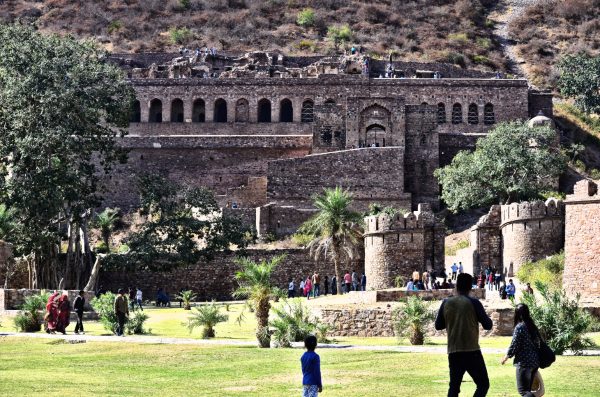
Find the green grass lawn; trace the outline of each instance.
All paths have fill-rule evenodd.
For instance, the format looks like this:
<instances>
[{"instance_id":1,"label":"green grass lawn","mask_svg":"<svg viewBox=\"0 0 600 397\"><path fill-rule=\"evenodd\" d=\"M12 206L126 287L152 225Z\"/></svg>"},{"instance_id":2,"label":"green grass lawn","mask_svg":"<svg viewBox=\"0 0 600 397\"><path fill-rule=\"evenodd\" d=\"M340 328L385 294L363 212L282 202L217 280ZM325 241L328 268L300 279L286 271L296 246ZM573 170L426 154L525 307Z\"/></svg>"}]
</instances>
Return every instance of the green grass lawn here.
<instances>
[{"instance_id":1,"label":"green grass lawn","mask_svg":"<svg viewBox=\"0 0 600 397\"><path fill-rule=\"evenodd\" d=\"M252 347L206 347L179 345L155 345L128 343L82 343L76 344L34 339L0 338L0 396L29 396L42 393L48 396L79 396L87 395L110 396L300 396L301 372L299 362L302 351L298 349L260 349ZM447 387L447 359L445 354L418 354L331 349L317 349L321 357L325 396L395 396L402 395L443 396ZM558 357L557 363L543 371L548 396L598 396L600 392L600 357ZM490 396L516 396L513 367L499 365L500 355L485 355L491 382ZM462 395L472 395L474 386L466 376Z\"/></svg>"}]
</instances>

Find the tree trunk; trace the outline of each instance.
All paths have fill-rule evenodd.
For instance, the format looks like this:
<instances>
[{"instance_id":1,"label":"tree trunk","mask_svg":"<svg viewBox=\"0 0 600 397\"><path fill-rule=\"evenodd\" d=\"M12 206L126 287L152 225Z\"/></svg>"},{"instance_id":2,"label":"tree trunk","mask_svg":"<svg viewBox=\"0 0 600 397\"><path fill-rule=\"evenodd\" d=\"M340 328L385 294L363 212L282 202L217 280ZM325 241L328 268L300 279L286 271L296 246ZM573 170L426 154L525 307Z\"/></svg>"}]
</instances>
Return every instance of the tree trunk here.
<instances>
[{"instance_id":1,"label":"tree trunk","mask_svg":"<svg viewBox=\"0 0 600 397\"><path fill-rule=\"evenodd\" d=\"M337 287L337 292L338 296L343 294L342 285L342 281L340 277L339 266L339 248L337 242L332 243L332 259L334 263L334 270L336 279Z\"/></svg>"},{"instance_id":2,"label":"tree trunk","mask_svg":"<svg viewBox=\"0 0 600 397\"><path fill-rule=\"evenodd\" d=\"M266 297L257 302L256 312L257 324L256 334L259 347L264 348L270 348L270 336L268 326L268 322L269 312L270 308L269 297Z\"/></svg>"},{"instance_id":3,"label":"tree trunk","mask_svg":"<svg viewBox=\"0 0 600 397\"><path fill-rule=\"evenodd\" d=\"M84 288L84 291L94 291L97 283L101 266L101 262L105 255L99 254L98 254L90 275L90 277L87 284Z\"/></svg>"}]
</instances>

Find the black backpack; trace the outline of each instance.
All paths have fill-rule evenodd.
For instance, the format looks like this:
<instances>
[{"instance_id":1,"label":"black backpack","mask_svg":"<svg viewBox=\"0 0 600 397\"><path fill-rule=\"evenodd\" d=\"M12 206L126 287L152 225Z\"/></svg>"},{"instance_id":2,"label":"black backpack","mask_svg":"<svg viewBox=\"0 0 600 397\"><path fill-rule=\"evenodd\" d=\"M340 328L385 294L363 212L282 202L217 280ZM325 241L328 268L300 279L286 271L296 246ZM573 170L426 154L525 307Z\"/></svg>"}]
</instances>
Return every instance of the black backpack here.
<instances>
[{"instance_id":1,"label":"black backpack","mask_svg":"<svg viewBox=\"0 0 600 397\"><path fill-rule=\"evenodd\" d=\"M540 345L538 349L539 367L543 369L548 367L556 361L556 356L552 349L548 346L546 342L540 337Z\"/></svg>"}]
</instances>

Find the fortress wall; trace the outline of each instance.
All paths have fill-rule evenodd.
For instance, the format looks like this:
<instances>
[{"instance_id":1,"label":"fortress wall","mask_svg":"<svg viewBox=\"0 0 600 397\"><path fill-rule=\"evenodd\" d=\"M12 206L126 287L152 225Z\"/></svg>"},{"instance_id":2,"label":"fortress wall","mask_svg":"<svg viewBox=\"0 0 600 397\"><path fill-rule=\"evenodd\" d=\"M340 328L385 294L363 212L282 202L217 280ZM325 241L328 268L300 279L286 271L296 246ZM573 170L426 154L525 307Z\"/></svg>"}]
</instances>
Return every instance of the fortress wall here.
<instances>
[{"instance_id":1,"label":"fortress wall","mask_svg":"<svg viewBox=\"0 0 600 397\"><path fill-rule=\"evenodd\" d=\"M549 198L545 203L540 201L532 202L515 203L501 207L501 228L503 240L503 270L510 276L514 275L522 264L529 261L535 261L558 252L564 245L564 207L561 201Z\"/></svg>"},{"instance_id":2,"label":"fortress wall","mask_svg":"<svg viewBox=\"0 0 600 397\"><path fill-rule=\"evenodd\" d=\"M563 277L563 287L569 294L574 295L579 292L585 300L597 300L600 296L600 195L598 191L598 181L582 180L575 185L574 194L567 196L566 202L565 257L565 265Z\"/></svg>"},{"instance_id":3,"label":"fortress wall","mask_svg":"<svg viewBox=\"0 0 600 397\"><path fill-rule=\"evenodd\" d=\"M252 136L269 135L283 136L290 135L312 135L312 125L308 123L292 122L294 123L227 123L202 122L165 122L161 123L131 123L129 127L129 137L134 136L138 136L143 137L147 136L184 135L206 135L211 136L215 135L219 136L226 135L248 135Z\"/></svg>"},{"instance_id":4,"label":"fortress wall","mask_svg":"<svg viewBox=\"0 0 600 397\"><path fill-rule=\"evenodd\" d=\"M441 133L438 135L439 139L439 162L441 167L448 165L460 150L465 150L471 151L475 150L476 143L478 139L486 135L480 134L453 134Z\"/></svg>"}]
</instances>

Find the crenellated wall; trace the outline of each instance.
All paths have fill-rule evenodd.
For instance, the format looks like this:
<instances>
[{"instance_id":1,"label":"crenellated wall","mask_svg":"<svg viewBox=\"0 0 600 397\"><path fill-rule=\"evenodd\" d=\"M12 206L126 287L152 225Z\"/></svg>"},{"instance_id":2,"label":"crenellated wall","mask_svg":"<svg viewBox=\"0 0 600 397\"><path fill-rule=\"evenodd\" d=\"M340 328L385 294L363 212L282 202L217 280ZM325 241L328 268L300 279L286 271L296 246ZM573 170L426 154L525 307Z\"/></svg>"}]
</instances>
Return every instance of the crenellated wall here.
<instances>
[{"instance_id":1,"label":"crenellated wall","mask_svg":"<svg viewBox=\"0 0 600 397\"><path fill-rule=\"evenodd\" d=\"M565 245L565 265L563 277L563 287L570 295L581 294L584 300L591 300L600 298L600 195L598 191L599 181L584 180L577 183L574 188L574 194L568 196L565 202L566 212Z\"/></svg>"},{"instance_id":2,"label":"crenellated wall","mask_svg":"<svg viewBox=\"0 0 600 397\"><path fill-rule=\"evenodd\" d=\"M399 214L392 216L382 214L365 218L365 232L364 236L365 252L365 272L367 279L367 290L393 288L396 276L408 277L415 271L423 272L426 270L439 269L443 267L444 250L443 245L445 228L436 220L429 204L419 204L416 212L410 212L405 215Z\"/></svg>"},{"instance_id":3,"label":"crenellated wall","mask_svg":"<svg viewBox=\"0 0 600 397\"><path fill-rule=\"evenodd\" d=\"M501 222L500 226L503 242L503 271L509 276L513 276L522 264L529 261L535 261L558 252L564 245L564 206L562 201L550 198L545 202L540 201L516 203L501 206Z\"/></svg>"}]
</instances>

